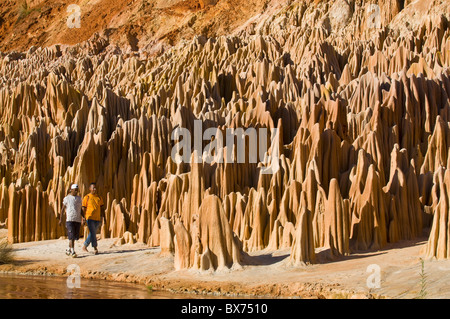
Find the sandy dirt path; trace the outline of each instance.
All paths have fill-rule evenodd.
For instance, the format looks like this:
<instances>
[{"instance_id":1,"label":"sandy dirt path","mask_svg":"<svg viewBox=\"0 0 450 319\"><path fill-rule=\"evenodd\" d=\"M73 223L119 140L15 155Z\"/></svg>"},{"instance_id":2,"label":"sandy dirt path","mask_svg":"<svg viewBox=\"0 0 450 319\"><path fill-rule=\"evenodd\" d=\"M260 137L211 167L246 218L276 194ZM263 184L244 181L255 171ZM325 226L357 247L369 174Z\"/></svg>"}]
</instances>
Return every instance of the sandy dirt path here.
<instances>
[{"instance_id":1,"label":"sandy dirt path","mask_svg":"<svg viewBox=\"0 0 450 319\"><path fill-rule=\"evenodd\" d=\"M421 270L420 258L426 242L424 238L418 241L403 241L377 252L356 254L340 260L328 261L323 257L326 252L318 252L318 257L323 263L301 267L293 267L288 264L290 250L282 250L274 252L261 251L250 255L242 269L204 273L192 270L174 271L172 256L161 256L159 248L154 248L141 244L114 246L115 239L104 239L99 241L100 255L81 252L81 239L76 245L78 255L76 259L66 256L64 252L68 240L60 239L37 242L14 244L16 262L12 265L0 265L0 272L12 272L24 274L43 274L68 275L66 271L69 264L76 264L80 266L82 277L128 282L138 282L153 286L154 289L200 294L209 294L229 296L246 296L250 295L272 297L329 298L416 298L421 290L420 274ZM450 298L450 261L425 260L425 273L427 275L426 298ZM373 264L379 265L381 278L380 288L368 288L367 283L368 277L374 273L367 272L368 266Z\"/></svg>"}]
</instances>

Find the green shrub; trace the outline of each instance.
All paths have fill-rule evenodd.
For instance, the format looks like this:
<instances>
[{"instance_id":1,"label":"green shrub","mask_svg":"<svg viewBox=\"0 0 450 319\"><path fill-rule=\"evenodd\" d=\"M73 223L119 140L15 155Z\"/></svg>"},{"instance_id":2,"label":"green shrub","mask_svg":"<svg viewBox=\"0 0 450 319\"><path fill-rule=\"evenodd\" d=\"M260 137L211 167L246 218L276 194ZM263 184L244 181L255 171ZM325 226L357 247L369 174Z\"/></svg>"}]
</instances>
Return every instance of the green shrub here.
<instances>
[{"instance_id":1,"label":"green shrub","mask_svg":"<svg viewBox=\"0 0 450 319\"><path fill-rule=\"evenodd\" d=\"M29 7L27 2L25 1L21 3L18 8L18 20L22 19L28 16L32 11L33 10Z\"/></svg>"},{"instance_id":2,"label":"green shrub","mask_svg":"<svg viewBox=\"0 0 450 319\"><path fill-rule=\"evenodd\" d=\"M421 272L419 273L420 277L420 283L421 289L418 296L417 295L416 299L425 299L427 295L427 275L425 271L425 263L423 259L422 258L420 259L421 263Z\"/></svg>"},{"instance_id":3,"label":"green shrub","mask_svg":"<svg viewBox=\"0 0 450 319\"><path fill-rule=\"evenodd\" d=\"M0 264L8 264L13 262L13 248L8 243L6 240L0 240Z\"/></svg>"}]
</instances>

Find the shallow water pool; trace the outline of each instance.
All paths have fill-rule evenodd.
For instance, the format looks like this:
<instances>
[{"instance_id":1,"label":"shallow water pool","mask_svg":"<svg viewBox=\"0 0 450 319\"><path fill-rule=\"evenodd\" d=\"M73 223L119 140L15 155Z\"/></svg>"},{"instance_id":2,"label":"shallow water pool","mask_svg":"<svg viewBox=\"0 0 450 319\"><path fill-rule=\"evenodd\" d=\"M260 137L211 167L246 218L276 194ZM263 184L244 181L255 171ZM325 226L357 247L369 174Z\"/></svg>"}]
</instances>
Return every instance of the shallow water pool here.
<instances>
[{"instance_id":1,"label":"shallow water pool","mask_svg":"<svg viewBox=\"0 0 450 319\"><path fill-rule=\"evenodd\" d=\"M188 294L177 294L164 291L150 291L145 285L92 279L80 279L80 288L69 288L67 284L67 277L61 276L40 276L30 275L0 274L0 299L188 299L209 298L209 296Z\"/></svg>"}]
</instances>

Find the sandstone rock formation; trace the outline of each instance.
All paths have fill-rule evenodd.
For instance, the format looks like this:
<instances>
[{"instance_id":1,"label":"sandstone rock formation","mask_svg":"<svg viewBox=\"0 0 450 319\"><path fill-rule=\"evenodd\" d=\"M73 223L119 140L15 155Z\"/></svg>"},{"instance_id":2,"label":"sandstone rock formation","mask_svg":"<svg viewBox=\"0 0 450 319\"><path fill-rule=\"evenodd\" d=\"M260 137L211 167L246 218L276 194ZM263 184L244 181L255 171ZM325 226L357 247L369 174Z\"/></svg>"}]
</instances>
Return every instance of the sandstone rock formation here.
<instances>
[{"instance_id":1,"label":"sandstone rock formation","mask_svg":"<svg viewBox=\"0 0 450 319\"><path fill-rule=\"evenodd\" d=\"M263 250L291 249L290 263L297 265L317 262L315 249L327 250L332 257L341 258L361 250L377 250L400 240L418 238L431 227L427 257L450 258L449 198L450 92L450 14L448 1L380 1L380 25L370 25L367 10L374 1L293 1L276 10L225 36L213 37L197 36L153 57L143 52L130 55L122 55L106 36L96 35L89 40L71 47L33 47L25 52L0 53L0 225L6 224L11 243L59 238L66 230L56 222L61 203L71 183L77 182L85 194L89 183L95 181L105 201L107 222L100 236L118 238L121 244L139 242L161 247L161 255L173 255L176 269L216 270L237 267L245 263L245 253ZM176 141L171 138L174 128L186 128L194 139L196 119L202 122L201 134L211 127L224 133L227 128L266 128L272 140L271 128L278 128L279 170L271 174L261 174L276 150L271 148L256 162L235 163L238 156L253 156L247 139L244 154L238 154L237 145L231 149L234 161L193 161L206 154L190 152L191 163L179 163L170 156ZM203 141L202 150L211 141Z\"/></svg>"}]
</instances>

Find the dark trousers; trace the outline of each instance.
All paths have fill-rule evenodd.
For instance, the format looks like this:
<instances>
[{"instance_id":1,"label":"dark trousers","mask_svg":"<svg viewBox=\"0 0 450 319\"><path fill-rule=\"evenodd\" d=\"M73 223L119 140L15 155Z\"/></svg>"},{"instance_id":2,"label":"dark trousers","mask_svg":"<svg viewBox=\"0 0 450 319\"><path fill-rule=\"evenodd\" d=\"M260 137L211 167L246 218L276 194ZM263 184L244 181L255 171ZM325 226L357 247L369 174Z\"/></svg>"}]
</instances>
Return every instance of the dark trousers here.
<instances>
[{"instance_id":1,"label":"dark trousers","mask_svg":"<svg viewBox=\"0 0 450 319\"><path fill-rule=\"evenodd\" d=\"M88 219L87 221L87 225L89 230L89 234L87 237L86 241L84 242L84 246L87 247L90 245L88 244L92 244L92 247L96 248L97 246L97 239L96 237L97 231L100 225L101 221L99 221Z\"/></svg>"}]
</instances>

